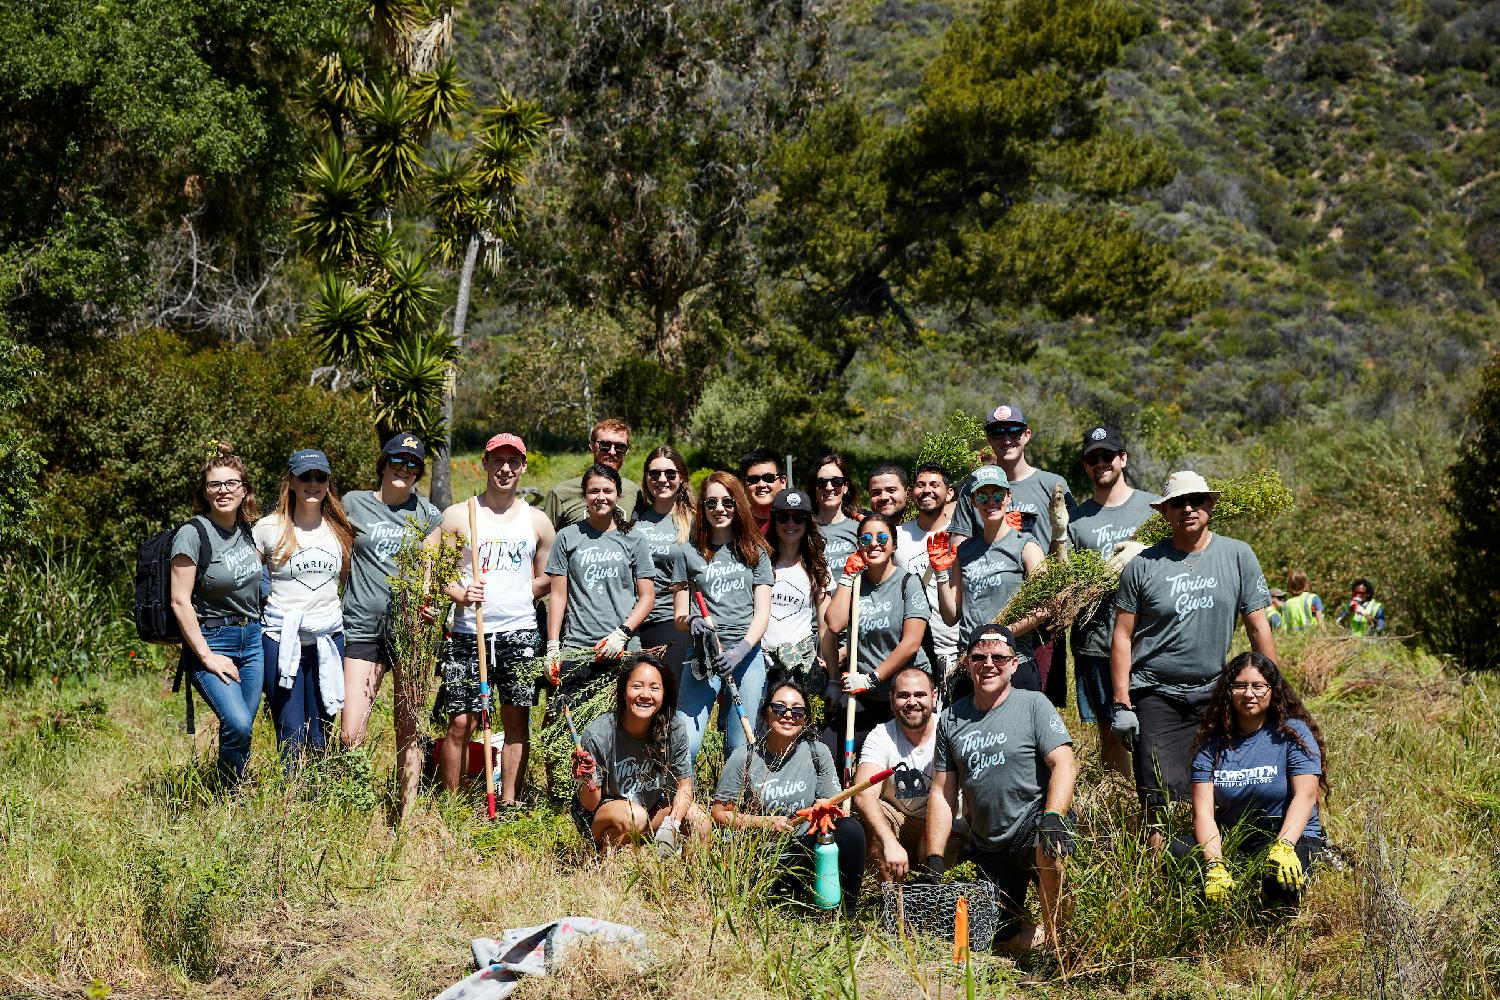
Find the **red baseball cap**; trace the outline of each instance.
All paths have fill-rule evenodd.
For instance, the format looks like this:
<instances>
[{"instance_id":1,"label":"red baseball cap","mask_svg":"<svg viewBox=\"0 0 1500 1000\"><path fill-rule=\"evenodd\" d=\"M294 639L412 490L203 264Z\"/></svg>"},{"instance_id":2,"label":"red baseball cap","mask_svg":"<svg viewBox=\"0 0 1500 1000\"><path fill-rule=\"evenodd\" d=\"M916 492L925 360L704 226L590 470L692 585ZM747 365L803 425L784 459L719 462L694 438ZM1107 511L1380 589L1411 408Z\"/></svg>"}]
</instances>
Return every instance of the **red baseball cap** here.
<instances>
[{"instance_id":1,"label":"red baseball cap","mask_svg":"<svg viewBox=\"0 0 1500 1000\"><path fill-rule=\"evenodd\" d=\"M527 452L525 443L519 436L508 432L496 434L486 442L484 450L485 455L498 448L508 446L514 449L524 456Z\"/></svg>"}]
</instances>

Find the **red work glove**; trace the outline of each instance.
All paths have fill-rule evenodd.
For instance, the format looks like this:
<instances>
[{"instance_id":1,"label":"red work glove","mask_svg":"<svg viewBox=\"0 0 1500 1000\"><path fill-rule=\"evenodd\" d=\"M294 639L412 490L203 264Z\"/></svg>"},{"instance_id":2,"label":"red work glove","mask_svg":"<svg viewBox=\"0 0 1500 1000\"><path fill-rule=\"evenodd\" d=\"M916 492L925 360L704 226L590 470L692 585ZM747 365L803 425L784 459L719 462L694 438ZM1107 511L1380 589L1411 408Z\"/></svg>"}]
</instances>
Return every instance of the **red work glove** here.
<instances>
[{"instance_id":1,"label":"red work glove","mask_svg":"<svg viewBox=\"0 0 1500 1000\"><path fill-rule=\"evenodd\" d=\"M594 779L597 767L596 762L590 753L581 747L577 747L573 752L572 757L573 769L573 777L590 785L594 785Z\"/></svg>"},{"instance_id":2,"label":"red work glove","mask_svg":"<svg viewBox=\"0 0 1500 1000\"><path fill-rule=\"evenodd\" d=\"M843 570L844 576L853 576L863 572L867 567L867 563L862 555L857 552L850 555L846 560Z\"/></svg>"},{"instance_id":3,"label":"red work glove","mask_svg":"<svg viewBox=\"0 0 1500 1000\"><path fill-rule=\"evenodd\" d=\"M1012 510L1006 513L1006 523L1013 529L1020 530L1023 526L1023 516L1021 512L1016 510Z\"/></svg>"},{"instance_id":4,"label":"red work glove","mask_svg":"<svg viewBox=\"0 0 1500 1000\"><path fill-rule=\"evenodd\" d=\"M934 571L940 572L950 570L956 561L956 552L951 545L949 532L945 531L940 531L935 533L927 539L926 546L930 565Z\"/></svg>"}]
</instances>

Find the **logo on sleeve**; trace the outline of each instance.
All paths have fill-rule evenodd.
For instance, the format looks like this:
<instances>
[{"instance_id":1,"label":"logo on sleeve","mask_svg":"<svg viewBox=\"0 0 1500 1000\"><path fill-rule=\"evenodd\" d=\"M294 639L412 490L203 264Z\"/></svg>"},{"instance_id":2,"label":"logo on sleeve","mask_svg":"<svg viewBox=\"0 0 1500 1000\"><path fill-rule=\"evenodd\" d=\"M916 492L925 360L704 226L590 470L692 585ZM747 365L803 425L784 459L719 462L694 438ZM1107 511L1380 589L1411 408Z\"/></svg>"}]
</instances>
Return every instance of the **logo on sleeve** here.
<instances>
[{"instance_id":1,"label":"logo on sleeve","mask_svg":"<svg viewBox=\"0 0 1500 1000\"><path fill-rule=\"evenodd\" d=\"M1062 735L1066 735L1066 729L1059 716L1054 713L1049 723L1049 727L1054 734Z\"/></svg>"}]
</instances>

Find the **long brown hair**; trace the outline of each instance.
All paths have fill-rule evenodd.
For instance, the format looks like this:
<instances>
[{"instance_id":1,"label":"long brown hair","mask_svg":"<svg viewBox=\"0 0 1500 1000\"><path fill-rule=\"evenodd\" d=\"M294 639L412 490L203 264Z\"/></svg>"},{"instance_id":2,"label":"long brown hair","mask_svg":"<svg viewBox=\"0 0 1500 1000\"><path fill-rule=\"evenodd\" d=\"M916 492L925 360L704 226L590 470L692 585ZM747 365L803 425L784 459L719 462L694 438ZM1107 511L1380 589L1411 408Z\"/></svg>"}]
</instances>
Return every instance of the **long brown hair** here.
<instances>
[{"instance_id":1,"label":"long brown hair","mask_svg":"<svg viewBox=\"0 0 1500 1000\"><path fill-rule=\"evenodd\" d=\"M810 511L802 511L806 518L804 534L798 544L798 557L814 588L815 594L826 590L830 581L829 570L825 553L825 542L819 526ZM771 519L773 531L778 515L790 512L773 510ZM780 538L778 534L776 544L772 546L779 556Z\"/></svg>"},{"instance_id":2,"label":"long brown hair","mask_svg":"<svg viewBox=\"0 0 1500 1000\"><path fill-rule=\"evenodd\" d=\"M207 515L209 511L206 495L206 487L211 470L218 468L232 469L240 476L244 493L236 515L238 522L248 526L253 525L261 516L244 460L235 452L232 442L220 440L215 444L215 454L205 462L200 471L200 483L193 500L193 509L196 514Z\"/></svg>"},{"instance_id":3,"label":"long brown hair","mask_svg":"<svg viewBox=\"0 0 1500 1000\"><path fill-rule=\"evenodd\" d=\"M712 531L704 514L704 501L708 486L713 483L724 487L736 505L732 523L733 537L730 543L732 553L744 565L753 567L762 556L774 563L774 553L750 515L750 501L739 479L727 472L715 471L702 481L696 495L693 529L693 543L705 560L712 557L711 545Z\"/></svg>"},{"instance_id":4,"label":"long brown hair","mask_svg":"<svg viewBox=\"0 0 1500 1000\"><path fill-rule=\"evenodd\" d=\"M841 508L845 516L857 519L861 514L858 486L850 471L850 466L846 458L836 453L831 453L823 456L813 463L804 487L817 506L817 494L814 483L819 471L824 465L831 464L840 469L840 475L847 480L844 495L841 502Z\"/></svg>"},{"instance_id":5,"label":"long brown hair","mask_svg":"<svg viewBox=\"0 0 1500 1000\"><path fill-rule=\"evenodd\" d=\"M673 464L678 474L679 485L671 515L676 527L676 542L681 543L688 541L692 528L694 507L692 490L685 460L673 447L664 444L651 451L646 457L643 467L643 478L648 480L651 463L655 460L665 458ZM651 506L646 489L639 493L638 510Z\"/></svg>"},{"instance_id":6,"label":"long brown hair","mask_svg":"<svg viewBox=\"0 0 1500 1000\"><path fill-rule=\"evenodd\" d=\"M286 562L297 549L294 521L295 508L297 501L295 491L297 480L288 470L284 475L275 514L282 519L274 553L269 560L278 567ZM341 580L347 580L355 531L339 499L334 478L330 475L327 482L328 490L322 502L322 514L341 546Z\"/></svg>"},{"instance_id":7,"label":"long brown hair","mask_svg":"<svg viewBox=\"0 0 1500 1000\"><path fill-rule=\"evenodd\" d=\"M1216 746L1213 766L1217 767L1219 757L1231 744L1236 733L1234 710L1229 686L1240 671L1251 666L1262 674L1270 688L1267 723L1273 730L1293 740L1306 753L1312 756L1313 750L1288 723L1291 719L1301 721L1313 736L1321 763L1319 782L1324 798L1330 794L1327 776L1327 758L1321 730L1273 659L1256 651L1247 651L1236 656L1226 665L1215 686L1192 746L1194 755L1205 746Z\"/></svg>"}]
</instances>

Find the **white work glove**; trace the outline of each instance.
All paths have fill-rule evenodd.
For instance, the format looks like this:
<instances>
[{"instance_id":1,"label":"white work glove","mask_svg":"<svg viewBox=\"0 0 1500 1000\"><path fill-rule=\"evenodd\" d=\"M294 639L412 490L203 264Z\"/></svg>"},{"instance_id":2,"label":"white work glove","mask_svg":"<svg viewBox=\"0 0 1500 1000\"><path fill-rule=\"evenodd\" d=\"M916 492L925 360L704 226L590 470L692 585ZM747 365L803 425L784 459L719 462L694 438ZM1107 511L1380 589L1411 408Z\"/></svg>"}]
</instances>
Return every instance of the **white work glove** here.
<instances>
[{"instance_id":1,"label":"white work glove","mask_svg":"<svg viewBox=\"0 0 1500 1000\"><path fill-rule=\"evenodd\" d=\"M623 654L629 641L629 637L622 628L617 628L608 635L596 643L594 648L597 659L619 659Z\"/></svg>"},{"instance_id":2,"label":"white work glove","mask_svg":"<svg viewBox=\"0 0 1500 1000\"><path fill-rule=\"evenodd\" d=\"M553 686L559 685L561 679L562 655L562 645L561 640L547 640L545 658L547 669L548 679Z\"/></svg>"},{"instance_id":3,"label":"white work glove","mask_svg":"<svg viewBox=\"0 0 1500 1000\"><path fill-rule=\"evenodd\" d=\"M1052 533L1051 537L1055 540L1059 539L1066 540L1069 519L1064 484L1059 482L1053 489L1049 506L1049 519Z\"/></svg>"},{"instance_id":4,"label":"white work glove","mask_svg":"<svg viewBox=\"0 0 1500 1000\"><path fill-rule=\"evenodd\" d=\"M1145 549L1145 544L1132 540L1128 540L1115 543L1113 551L1106 561L1107 565L1117 573L1121 572L1126 564Z\"/></svg>"},{"instance_id":5,"label":"white work glove","mask_svg":"<svg viewBox=\"0 0 1500 1000\"><path fill-rule=\"evenodd\" d=\"M678 853L680 849L679 837L680 833L680 822L672 816L667 816L653 835L659 856L668 856Z\"/></svg>"},{"instance_id":6,"label":"white work glove","mask_svg":"<svg viewBox=\"0 0 1500 1000\"><path fill-rule=\"evenodd\" d=\"M876 679L874 675L857 668L843 675L843 690L849 694L857 694L867 692L876 685Z\"/></svg>"}]
</instances>

